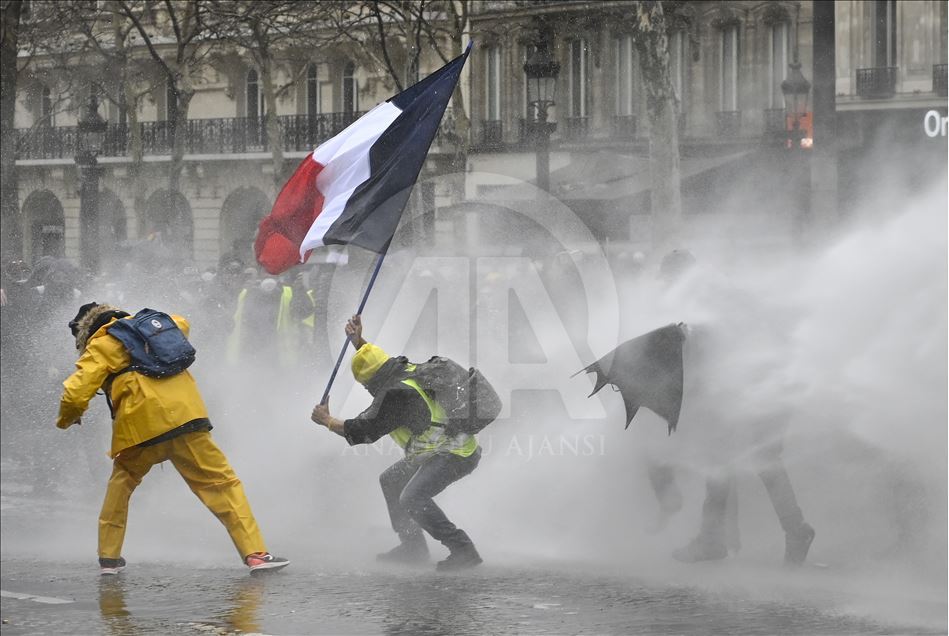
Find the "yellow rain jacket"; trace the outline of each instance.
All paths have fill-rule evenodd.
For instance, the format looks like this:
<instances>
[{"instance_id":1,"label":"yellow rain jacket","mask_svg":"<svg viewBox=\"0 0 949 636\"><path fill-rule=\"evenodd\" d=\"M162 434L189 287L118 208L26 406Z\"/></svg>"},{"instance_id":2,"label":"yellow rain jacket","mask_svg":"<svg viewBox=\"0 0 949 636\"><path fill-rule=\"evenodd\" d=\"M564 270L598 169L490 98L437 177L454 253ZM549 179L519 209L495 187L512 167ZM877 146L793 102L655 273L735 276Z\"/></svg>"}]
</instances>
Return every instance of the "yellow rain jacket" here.
<instances>
[{"instance_id":1,"label":"yellow rain jacket","mask_svg":"<svg viewBox=\"0 0 949 636\"><path fill-rule=\"evenodd\" d=\"M109 456L113 458L124 450L150 440L194 420L209 417L193 376L186 370L178 374L164 378L153 378L131 371L116 376L111 387L111 398L114 409L112 444ZM89 337L84 351L76 363L77 370L63 382L64 389L56 425L64 430L77 421L86 410L90 401L112 373L120 371L131 364L130 356L120 341L107 333L108 326L115 322L114 318ZM182 316L170 316L187 337L190 324Z\"/></svg>"}]
</instances>

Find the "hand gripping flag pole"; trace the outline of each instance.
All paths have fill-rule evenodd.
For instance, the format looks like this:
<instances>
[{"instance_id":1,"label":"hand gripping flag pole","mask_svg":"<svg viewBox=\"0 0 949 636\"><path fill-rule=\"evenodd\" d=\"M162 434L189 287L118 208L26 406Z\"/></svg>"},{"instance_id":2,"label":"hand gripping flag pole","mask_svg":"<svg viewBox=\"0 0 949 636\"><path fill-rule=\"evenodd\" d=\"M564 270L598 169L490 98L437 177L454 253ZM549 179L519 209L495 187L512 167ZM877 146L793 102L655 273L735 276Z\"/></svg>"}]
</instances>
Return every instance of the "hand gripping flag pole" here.
<instances>
[{"instance_id":1,"label":"hand gripping flag pole","mask_svg":"<svg viewBox=\"0 0 949 636\"><path fill-rule=\"evenodd\" d=\"M471 49L470 42L464 53L414 85L372 109L335 136L323 143L305 158L280 192L269 215L261 221L255 244L256 259L270 274L278 274L306 260L314 248L332 244L357 246L378 253L379 257L357 311L363 311L395 231ZM322 402L326 401L349 342L348 337L330 377Z\"/></svg>"}]
</instances>

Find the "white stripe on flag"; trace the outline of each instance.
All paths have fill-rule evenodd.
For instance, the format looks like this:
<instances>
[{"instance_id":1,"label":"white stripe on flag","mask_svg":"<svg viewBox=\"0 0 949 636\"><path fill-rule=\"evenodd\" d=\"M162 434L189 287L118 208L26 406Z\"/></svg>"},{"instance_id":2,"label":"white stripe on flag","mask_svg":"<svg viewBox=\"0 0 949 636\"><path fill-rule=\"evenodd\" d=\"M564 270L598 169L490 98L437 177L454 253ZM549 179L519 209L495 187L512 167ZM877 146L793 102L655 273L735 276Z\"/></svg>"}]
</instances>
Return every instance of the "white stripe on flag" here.
<instances>
[{"instance_id":1,"label":"white stripe on flag","mask_svg":"<svg viewBox=\"0 0 949 636\"><path fill-rule=\"evenodd\" d=\"M369 153L372 146L403 111L388 102L383 102L334 137L320 145L313 153L313 160L324 166L316 180L316 187L324 196L322 210L305 236L300 248L301 261L309 250L323 245L323 238L330 227L341 215L350 197L356 188L370 177Z\"/></svg>"}]
</instances>

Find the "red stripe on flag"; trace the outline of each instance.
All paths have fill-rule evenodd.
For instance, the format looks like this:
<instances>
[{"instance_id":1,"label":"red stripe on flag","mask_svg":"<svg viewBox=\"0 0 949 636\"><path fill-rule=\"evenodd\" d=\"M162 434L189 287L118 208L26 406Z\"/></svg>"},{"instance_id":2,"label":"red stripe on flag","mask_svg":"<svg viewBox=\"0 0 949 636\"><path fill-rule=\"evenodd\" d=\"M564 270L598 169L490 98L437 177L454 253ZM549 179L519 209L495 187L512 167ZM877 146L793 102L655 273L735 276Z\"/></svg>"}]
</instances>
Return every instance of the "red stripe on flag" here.
<instances>
[{"instance_id":1,"label":"red stripe on flag","mask_svg":"<svg viewBox=\"0 0 949 636\"><path fill-rule=\"evenodd\" d=\"M278 274L301 262L300 255L300 245L315 220L322 210L324 198L316 184L316 178L324 166L314 160L311 152L303 161L282 189L275 202L271 213L261 221L255 243L255 251L258 262L271 274ZM309 257L309 251L303 260Z\"/></svg>"}]
</instances>

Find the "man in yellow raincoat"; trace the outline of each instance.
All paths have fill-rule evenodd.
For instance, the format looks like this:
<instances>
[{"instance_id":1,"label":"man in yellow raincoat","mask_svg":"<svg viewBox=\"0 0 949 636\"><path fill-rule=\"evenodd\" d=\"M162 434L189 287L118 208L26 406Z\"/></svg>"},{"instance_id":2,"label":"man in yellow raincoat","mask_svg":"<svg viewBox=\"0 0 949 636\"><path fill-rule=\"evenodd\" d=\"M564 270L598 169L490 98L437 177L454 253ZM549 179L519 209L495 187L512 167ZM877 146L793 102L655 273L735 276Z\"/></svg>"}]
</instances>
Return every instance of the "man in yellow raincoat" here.
<instances>
[{"instance_id":1,"label":"man in yellow raincoat","mask_svg":"<svg viewBox=\"0 0 949 636\"><path fill-rule=\"evenodd\" d=\"M253 571L284 568L290 562L268 552L240 482L224 455L210 437L211 425L205 405L193 377L187 370L165 378L154 378L128 369L132 359L121 341L107 332L110 325L130 315L112 306L90 303L82 306L70 325L80 355L74 373L65 380L56 426L63 430L78 422L96 392L102 389L110 399L114 422L110 455L114 464L99 519L99 561L102 575L116 574L126 566L121 553L125 535L130 496L154 465L169 460L197 496L224 525L245 564ZM190 326L182 316L171 317L186 337Z\"/></svg>"}]
</instances>

